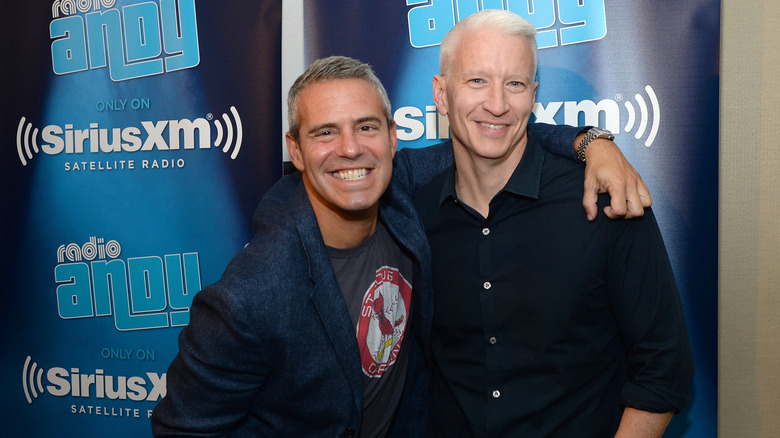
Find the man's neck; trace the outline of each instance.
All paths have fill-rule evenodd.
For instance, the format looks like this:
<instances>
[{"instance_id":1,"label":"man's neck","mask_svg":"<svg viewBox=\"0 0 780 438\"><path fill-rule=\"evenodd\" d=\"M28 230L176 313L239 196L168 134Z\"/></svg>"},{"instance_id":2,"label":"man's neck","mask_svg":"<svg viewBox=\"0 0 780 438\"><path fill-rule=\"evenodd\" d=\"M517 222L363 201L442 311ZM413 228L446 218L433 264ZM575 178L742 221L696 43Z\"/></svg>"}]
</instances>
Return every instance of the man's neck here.
<instances>
[{"instance_id":1,"label":"man's neck","mask_svg":"<svg viewBox=\"0 0 780 438\"><path fill-rule=\"evenodd\" d=\"M507 156L496 160L475 155L463 147L454 144L453 148L456 170L455 188L458 198L486 218L488 217L490 203L497 193L504 188L521 160L526 144L519 145Z\"/></svg>"},{"instance_id":2,"label":"man's neck","mask_svg":"<svg viewBox=\"0 0 780 438\"><path fill-rule=\"evenodd\" d=\"M377 224L377 209L373 209L372 213L367 211L365 215L358 215L354 217L346 217L330 210L315 210L315 214L325 245L330 247L343 249L353 247L358 245L375 232Z\"/></svg>"}]
</instances>

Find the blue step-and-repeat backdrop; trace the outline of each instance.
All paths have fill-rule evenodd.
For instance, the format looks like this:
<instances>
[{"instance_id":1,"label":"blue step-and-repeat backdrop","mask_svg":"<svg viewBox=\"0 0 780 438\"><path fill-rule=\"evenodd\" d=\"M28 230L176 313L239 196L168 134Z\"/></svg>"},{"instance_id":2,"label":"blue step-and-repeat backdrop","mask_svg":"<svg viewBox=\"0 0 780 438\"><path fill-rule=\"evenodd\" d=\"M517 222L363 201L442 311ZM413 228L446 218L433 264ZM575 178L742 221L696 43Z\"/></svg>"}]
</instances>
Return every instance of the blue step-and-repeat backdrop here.
<instances>
[{"instance_id":1,"label":"blue step-and-repeat backdrop","mask_svg":"<svg viewBox=\"0 0 780 438\"><path fill-rule=\"evenodd\" d=\"M2 361L0 371L3 436L133 437L150 435L149 414L165 391L165 371L177 351L176 337L189 320L189 304L199 288L217 281L229 260L251 237L251 215L261 195L282 175L282 1L120 0L56 0L45 2L15 2L4 6L0 27L6 46L2 71L0 243ZM696 362L691 405L673 420L667 437L710 437L716 435L717 367L717 257L719 0L624 2L605 0L554 0L523 2L504 0L399 0L378 2L297 0L291 3L303 8L300 22L285 23L301 28L301 53L283 53L306 61L340 53L372 63L391 96L401 147L420 147L449 137L447 121L436 113L431 94L431 78L438 70L438 45L453 23L482 8L508 8L528 18L539 29L540 84L534 118L548 123L601 125L617 134L616 141L651 188L656 212L681 289Z\"/></svg>"}]
</instances>

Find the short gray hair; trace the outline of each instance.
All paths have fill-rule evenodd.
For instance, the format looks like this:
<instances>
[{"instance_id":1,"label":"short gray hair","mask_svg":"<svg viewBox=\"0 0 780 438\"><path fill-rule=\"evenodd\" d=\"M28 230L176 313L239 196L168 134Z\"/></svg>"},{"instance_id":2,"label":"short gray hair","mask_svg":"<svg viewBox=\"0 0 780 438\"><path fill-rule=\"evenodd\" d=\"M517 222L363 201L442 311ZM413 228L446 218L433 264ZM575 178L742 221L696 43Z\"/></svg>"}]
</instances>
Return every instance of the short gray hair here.
<instances>
[{"instance_id":1,"label":"short gray hair","mask_svg":"<svg viewBox=\"0 0 780 438\"><path fill-rule=\"evenodd\" d=\"M300 120L298 109L298 101L301 93L308 87L316 83L344 79L351 79L364 80L373 86L381 96L383 111L389 128L392 124L391 105L386 90L369 65L352 58L341 56L332 56L313 61L305 72L298 77L288 92L288 131L297 142L299 138Z\"/></svg>"},{"instance_id":2,"label":"short gray hair","mask_svg":"<svg viewBox=\"0 0 780 438\"><path fill-rule=\"evenodd\" d=\"M449 72L455 52L460 43L460 39L464 31L488 28L495 29L507 35L525 37L530 43L533 55L533 71L535 76L538 60L537 53L536 30L533 24L516 14L510 11L491 9L487 9L468 16L458 23L445 35L440 48L440 74L445 77Z\"/></svg>"}]
</instances>

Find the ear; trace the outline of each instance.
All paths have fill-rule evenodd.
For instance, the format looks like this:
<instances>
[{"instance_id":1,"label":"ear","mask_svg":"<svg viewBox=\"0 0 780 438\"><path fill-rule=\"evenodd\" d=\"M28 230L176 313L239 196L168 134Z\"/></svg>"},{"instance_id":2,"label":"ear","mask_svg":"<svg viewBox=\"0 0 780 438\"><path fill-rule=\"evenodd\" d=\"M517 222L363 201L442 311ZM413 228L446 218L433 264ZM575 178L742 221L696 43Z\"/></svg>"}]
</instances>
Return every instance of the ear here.
<instances>
[{"instance_id":1,"label":"ear","mask_svg":"<svg viewBox=\"0 0 780 438\"><path fill-rule=\"evenodd\" d=\"M536 94L538 90L539 82L535 80L534 85L533 92L532 101L535 105L536 102Z\"/></svg>"},{"instance_id":2,"label":"ear","mask_svg":"<svg viewBox=\"0 0 780 438\"><path fill-rule=\"evenodd\" d=\"M446 116L448 112L446 94L446 82L443 76L437 74L433 76L432 85L434 101L436 105L438 111L442 116Z\"/></svg>"},{"instance_id":3,"label":"ear","mask_svg":"<svg viewBox=\"0 0 780 438\"><path fill-rule=\"evenodd\" d=\"M388 130L391 143L392 155L394 157L397 150L397 127L395 121L393 121L390 125Z\"/></svg>"},{"instance_id":4,"label":"ear","mask_svg":"<svg viewBox=\"0 0 780 438\"><path fill-rule=\"evenodd\" d=\"M298 171L303 171L305 166L301 155L300 146L299 144L288 131L285 136L286 146L292 162Z\"/></svg>"}]
</instances>

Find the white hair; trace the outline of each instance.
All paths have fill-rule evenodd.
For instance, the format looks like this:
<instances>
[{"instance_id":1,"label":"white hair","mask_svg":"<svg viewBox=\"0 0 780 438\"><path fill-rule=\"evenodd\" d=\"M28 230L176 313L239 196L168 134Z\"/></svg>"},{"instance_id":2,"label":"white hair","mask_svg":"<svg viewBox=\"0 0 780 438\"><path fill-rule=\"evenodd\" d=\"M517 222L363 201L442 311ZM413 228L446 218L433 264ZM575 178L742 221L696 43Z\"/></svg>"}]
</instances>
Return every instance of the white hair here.
<instances>
[{"instance_id":1,"label":"white hair","mask_svg":"<svg viewBox=\"0 0 780 438\"><path fill-rule=\"evenodd\" d=\"M497 30L508 35L525 37L531 46L533 57L533 71L535 77L538 60L537 54L538 50L535 36L536 30L533 24L516 14L510 11L491 9L487 9L471 15L458 23L445 35L440 48L440 74L445 77L448 73L462 36L465 31L488 28Z\"/></svg>"}]
</instances>

